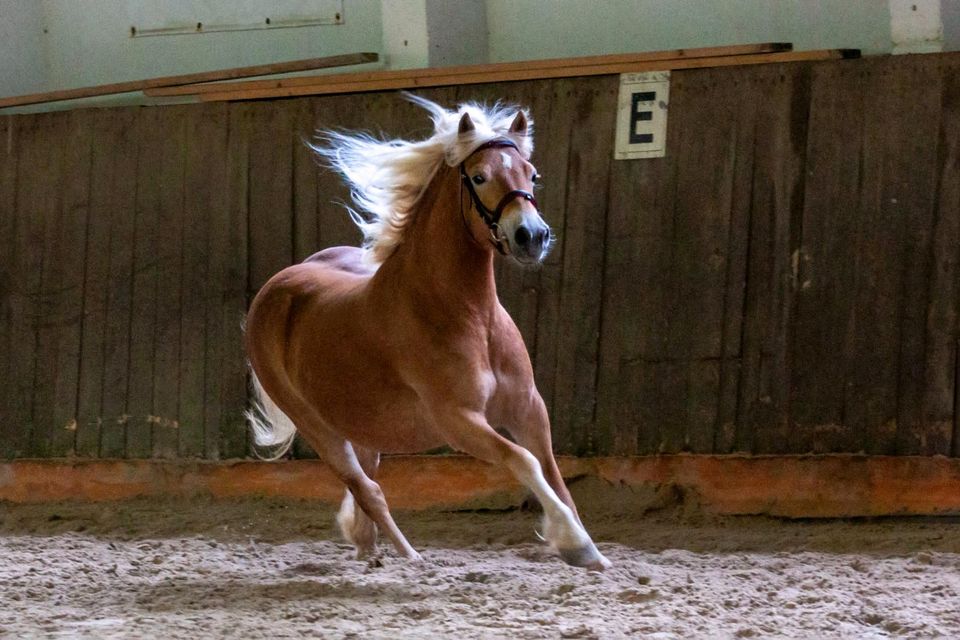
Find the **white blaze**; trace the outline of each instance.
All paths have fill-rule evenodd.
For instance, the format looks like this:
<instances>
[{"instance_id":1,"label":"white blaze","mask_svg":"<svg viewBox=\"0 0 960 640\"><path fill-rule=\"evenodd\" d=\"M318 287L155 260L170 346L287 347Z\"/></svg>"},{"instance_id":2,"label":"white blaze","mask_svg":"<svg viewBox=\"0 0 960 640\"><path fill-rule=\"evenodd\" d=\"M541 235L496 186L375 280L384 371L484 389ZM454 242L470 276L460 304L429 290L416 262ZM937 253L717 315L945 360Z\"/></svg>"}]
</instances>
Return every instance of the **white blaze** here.
<instances>
[{"instance_id":1,"label":"white blaze","mask_svg":"<svg viewBox=\"0 0 960 640\"><path fill-rule=\"evenodd\" d=\"M503 161L503 164L506 169L512 169L512 159L509 154L505 152L501 152L501 156Z\"/></svg>"}]
</instances>

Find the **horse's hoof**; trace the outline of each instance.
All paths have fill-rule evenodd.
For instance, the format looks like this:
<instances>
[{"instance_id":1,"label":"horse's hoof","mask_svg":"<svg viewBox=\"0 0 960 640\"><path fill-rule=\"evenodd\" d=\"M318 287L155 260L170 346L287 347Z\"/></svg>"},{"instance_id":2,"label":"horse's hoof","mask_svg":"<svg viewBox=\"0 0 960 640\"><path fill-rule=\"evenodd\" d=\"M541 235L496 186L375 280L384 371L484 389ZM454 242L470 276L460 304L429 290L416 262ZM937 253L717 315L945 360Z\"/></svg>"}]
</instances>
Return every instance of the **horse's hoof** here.
<instances>
[{"instance_id":1,"label":"horse's hoof","mask_svg":"<svg viewBox=\"0 0 960 640\"><path fill-rule=\"evenodd\" d=\"M357 549L355 555L355 559L358 561L366 561L375 558L380 557L376 549L372 549L364 550Z\"/></svg>"},{"instance_id":2,"label":"horse's hoof","mask_svg":"<svg viewBox=\"0 0 960 640\"><path fill-rule=\"evenodd\" d=\"M585 568L591 571L602 571L612 566L612 563L600 553L594 544L591 542L583 547L571 549L559 549L558 551L562 559L567 563L573 566Z\"/></svg>"}]
</instances>

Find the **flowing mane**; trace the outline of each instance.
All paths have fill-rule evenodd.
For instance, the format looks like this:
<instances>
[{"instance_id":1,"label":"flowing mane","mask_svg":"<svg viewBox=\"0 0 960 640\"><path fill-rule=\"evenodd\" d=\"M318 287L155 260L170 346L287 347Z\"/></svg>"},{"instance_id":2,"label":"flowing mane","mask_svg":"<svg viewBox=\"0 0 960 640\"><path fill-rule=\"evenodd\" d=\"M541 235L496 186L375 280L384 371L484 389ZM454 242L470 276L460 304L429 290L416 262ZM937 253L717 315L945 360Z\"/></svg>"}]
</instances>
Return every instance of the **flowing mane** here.
<instances>
[{"instance_id":1,"label":"flowing mane","mask_svg":"<svg viewBox=\"0 0 960 640\"><path fill-rule=\"evenodd\" d=\"M482 144L498 137L509 137L517 144L522 155L528 159L532 151L532 120L527 136L520 136L509 132L510 125L519 109L497 103L491 106L472 103L461 104L455 112L448 110L426 99L408 94L406 98L428 111L435 127L433 135L423 141L380 140L368 135L326 131L319 134L317 143L310 145L322 160L342 174L350 186L353 200L362 213L348 207L351 217L363 233L366 260L373 264L381 264L403 240L405 230L413 216L418 202L443 162L450 166L457 166ZM464 112L469 113L476 129L465 136L458 136L458 124Z\"/></svg>"}]
</instances>

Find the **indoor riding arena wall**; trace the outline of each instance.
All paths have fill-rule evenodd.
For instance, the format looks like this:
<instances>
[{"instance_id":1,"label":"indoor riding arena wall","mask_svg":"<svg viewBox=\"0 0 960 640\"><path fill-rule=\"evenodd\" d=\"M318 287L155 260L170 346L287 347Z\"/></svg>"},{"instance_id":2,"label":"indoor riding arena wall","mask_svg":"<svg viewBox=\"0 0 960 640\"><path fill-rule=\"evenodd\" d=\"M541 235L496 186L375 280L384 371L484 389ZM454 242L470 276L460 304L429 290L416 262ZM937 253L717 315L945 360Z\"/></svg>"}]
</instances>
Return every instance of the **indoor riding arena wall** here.
<instances>
[{"instance_id":1,"label":"indoor riding arena wall","mask_svg":"<svg viewBox=\"0 0 960 640\"><path fill-rule=\"evenodd\" d=\"M499 99L528 106L536 122L534 161L545 180L537 198L559 241L541 269L498 264L499 295L524 334L552 420L556 452L580 457L664 454L769 454L858 453L906 456L960 456L957 385L960 297L960 56L948 54L673 71L666 158L614 161L612 145L618 86L616 75L418 90L439 103ZM83 110L0 117L0 459L238 459L252 455L242 415L247 403L247 376L241 340L244 309L271 274L326 246L359 243L359 235L341 205L350 196L337 175L319 169L304 143L319 128L363 129L390 137L426 136L431 129L425 113L393 92L247 102ZM297 457L312 455L298 444Z\"/></svg>"}]
</instances>

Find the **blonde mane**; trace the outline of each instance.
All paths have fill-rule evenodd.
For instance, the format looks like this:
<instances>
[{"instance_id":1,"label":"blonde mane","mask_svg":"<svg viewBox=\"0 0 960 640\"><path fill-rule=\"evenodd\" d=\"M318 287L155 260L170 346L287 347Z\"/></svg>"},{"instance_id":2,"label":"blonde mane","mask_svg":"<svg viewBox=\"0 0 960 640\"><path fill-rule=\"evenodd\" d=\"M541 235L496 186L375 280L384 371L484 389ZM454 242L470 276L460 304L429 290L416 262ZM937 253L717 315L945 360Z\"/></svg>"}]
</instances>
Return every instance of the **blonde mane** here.
<instances>
[{"instance_id":1,"label":"blonde mane","mask_svg":"<svg viewBox=\"0 0 960 640\"><path fill-rule=\"evenodd\" d=\"M405 231L423 194L443 161L449 166L457 166L482 144L498 137L508 137L516 143L523 157L529 158L532 151L532 121L526 113L529 125L527 136L510 133L509 128L519 109L496 104L489 106L473 103L461 104L456 111L450 111L428 100L408 94L407 98L428 111L434 126L434 135L423 141L379 140L365 134L350 134L328 131L319 134L317 143L310 145L320 158L343 175L350 186L353 200L361 213L348 207L351 217L363 233L366 260L373 264L381 264L403 240ZM462 136L457 134L461 115L468 112L476 129Z\"/></svg>"}]
</instances>

